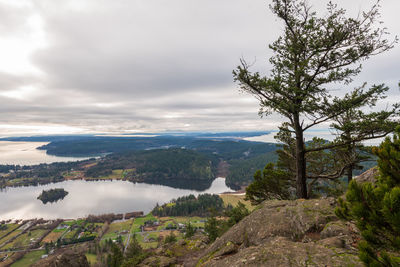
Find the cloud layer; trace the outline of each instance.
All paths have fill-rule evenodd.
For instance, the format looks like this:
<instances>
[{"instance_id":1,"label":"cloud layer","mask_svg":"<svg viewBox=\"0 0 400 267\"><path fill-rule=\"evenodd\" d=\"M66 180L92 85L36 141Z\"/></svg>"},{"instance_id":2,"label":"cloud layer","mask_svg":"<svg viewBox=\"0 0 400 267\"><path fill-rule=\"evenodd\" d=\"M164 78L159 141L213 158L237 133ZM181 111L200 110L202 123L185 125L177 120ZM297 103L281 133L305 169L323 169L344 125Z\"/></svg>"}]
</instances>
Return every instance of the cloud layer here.
<instances>
[{"instance_id":1,"label":"cloud layer","mask_svg":"<svg viewBox=\"0 0 400 267\"><path fill-rule=\"evenodd\" d=\"M251 61L256 60L255 68L268 74L269 66L266 60L272 55L266 46L278 37L283 27L273 16L268 8L268 2L261 0L223 0L217 1L173 0L135 1L79 0L64 1L42 0L0 1L0 57L4 59L0 64L0 135L37 133L37 127L48 127L56 132L97 132L185 130L263 130L276 128L282 118L276 115L263 120L257 116L258 102L250 96L240 93L233 81L231 73L242 56ZM393 88L390 93L394 99L399 98L397 87L400 51L398 47L387 53L371 59L356 82L386 83ZM400 33L396 20L396 11L400 5L396 0L387 0L382 5L382 17L392 34ZM355 13L371 5L372 1L358 0L351 3L341 0L337 3ZM314 0L315 9L321 9L321 1Z\"/></svg>"}]
</instances>

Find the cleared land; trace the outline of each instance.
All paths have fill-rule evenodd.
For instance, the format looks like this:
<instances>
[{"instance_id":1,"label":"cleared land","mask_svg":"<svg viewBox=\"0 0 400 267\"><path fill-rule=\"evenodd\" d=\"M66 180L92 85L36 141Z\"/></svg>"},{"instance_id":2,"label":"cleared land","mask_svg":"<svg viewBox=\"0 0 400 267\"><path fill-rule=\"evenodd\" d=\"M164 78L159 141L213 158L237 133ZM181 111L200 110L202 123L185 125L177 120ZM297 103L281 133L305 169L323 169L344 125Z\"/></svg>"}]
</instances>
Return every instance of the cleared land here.
<instances>
[{"instance_id":1,"label":"cleared land","mask_svg":"<svg viewBox=\"0 0 400 267\"><path fill-rule=\"evenodd\" d=\"M114 240L118 238L118 236L121 236L123 240L124 243L126 239L131 230L134 219L131 219L126 221L120 222L118 222L110 224L109 228L102 238L102 242L108 239Z\"/></svg>"},{"instance_id":2,"label":"cleared land","mask_svg":"<svg viewBox=\"0 0 400 267\"><path fill-rule=\"evenodd\" d=\"M16 239L9 243L4 246L3 249L16 248L24 248L29 246L43 236L46 232L46 230L40 229L37 230L29 231L17 237Z\"/></svg>"},{"instance_id":3,"label":"cleared land","mask_svg":"<svg viewBox=\"0 0 400 267\"><path fill-rule=\"evenodd\" d=\"M97 177L96 178L90 177L84 177L85 180L117 180L124 179L128 173L134 170L135 169L115 169L117 170L112 170L112 172L110 175Z\"/></svg>"},{"instance_id":4,"label":"cleared land","mask_svg":"<svg viewBox=\"0 0 400 267\"><path fill-rule=\"evenodd\" d=\"M11 267L24 267L32 265L34 263L40 259L45 253L45 251L43 250L39 250L37 251L33 251L26 254L19 260L12 264Z\"/></svg>"},{"instance_id":5,"label":"cleared land","mask_svg":"<svg viewBox=\"0 0 400 267\"><path fill-rule=\"evenodd\" d=\"M244 201L245 195L231 194L221 194L219 195L223 200L225 205L231 204L234 208L238 203L239 201L243 203L246 207L248 209L251 211L256 207L254 206L252 206L250 202L245 200Z\"/></svg>"},{"instance_id":6,"label":"cleared land","mask_svg":"<svg viewBox=\"0 0 400 267\"><path fill-rule=\"evenodd\" d=\"M20 234L21 234L22 230L18 229L9 234L7 236L0 240L0 248L2 249L5 247L3 246L2 248L2 244L4 244L16 236Z\"/></svg>"},{"instance_id":7,"label":"cleared land","mask_svg":"<svg viewBox=\"0 0 400 267\"><path fill-rule=\"evenodd\" d=\"M42 241L41 244L47 243L51 243L51 242L55 243L58 239L58 238L62 236L62 235L65 230L63 228L62 231L57 230L57 231L54 230L47 235Z\"/></svg>"},{"instance_id":8,"label":"cleared land","mask_svg":"<svg viewBox=\"0 0 400 267\"><path fill-rule=\"evenodd\" d=\"M12 224L8 224L6 225L6 229L0 230L0 238L4 238L3 237L11 232L20 226L20 224L14 223Z\"/></svg>"}]
</instances>

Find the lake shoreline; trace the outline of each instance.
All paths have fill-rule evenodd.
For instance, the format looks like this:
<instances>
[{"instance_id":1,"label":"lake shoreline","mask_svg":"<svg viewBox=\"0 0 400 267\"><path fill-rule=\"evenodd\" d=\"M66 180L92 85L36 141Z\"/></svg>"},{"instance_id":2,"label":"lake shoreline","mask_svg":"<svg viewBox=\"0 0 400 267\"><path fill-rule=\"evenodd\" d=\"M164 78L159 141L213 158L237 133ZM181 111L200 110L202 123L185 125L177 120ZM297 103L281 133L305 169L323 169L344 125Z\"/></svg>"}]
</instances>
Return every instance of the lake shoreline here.
<instances>
[{"instance_id":1,"label":"lake shoreline","mask_svg":"<svg viewBox=\"0 0 400 267\"><path fill-rule=\"evenodd\" d=\"M143 211L145 214L149 212L158 204L166 203L181 196L205 194L218 194L222 192L230 191L223 178L216 178L208 189L200 191L185 189L174 188L169 186L143 183L134 183L127 181L117 180L95 181L75 180L65 181L43 185L23 187L9 187L4 191L0 191L0 203L10 203L6 206L0 206L0 220L40 218L48 219L67 218L76 218L85 217L91 214L97 215L110 213L123 214L131 212L133 210ZM37 197L43 190L47 190L53 188L63 188L70 193L63 200L52 203L43 204Z\"/></svg>"}]
</instances>

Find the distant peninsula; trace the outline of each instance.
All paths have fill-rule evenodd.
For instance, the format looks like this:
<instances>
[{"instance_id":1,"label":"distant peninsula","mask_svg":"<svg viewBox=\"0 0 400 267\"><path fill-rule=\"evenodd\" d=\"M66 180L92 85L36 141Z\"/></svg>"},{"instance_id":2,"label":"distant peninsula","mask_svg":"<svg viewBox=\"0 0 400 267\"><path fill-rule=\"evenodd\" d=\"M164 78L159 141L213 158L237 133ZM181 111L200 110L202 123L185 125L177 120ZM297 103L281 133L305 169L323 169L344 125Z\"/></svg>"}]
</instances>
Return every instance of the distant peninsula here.
<instances>
[{"instance_id":1,"label":"distant peninsula","mask_svg":"<svg viewBox=\"0 0 400 267\"><path fill-rule=\"evenodd\" d=\"M36 198L43 202L43 204L55 202L61 199L65 199L63 198L69 193L62 188L55 188L57 189L43 190L42 193Z\"/></svg>"}]
</instances>

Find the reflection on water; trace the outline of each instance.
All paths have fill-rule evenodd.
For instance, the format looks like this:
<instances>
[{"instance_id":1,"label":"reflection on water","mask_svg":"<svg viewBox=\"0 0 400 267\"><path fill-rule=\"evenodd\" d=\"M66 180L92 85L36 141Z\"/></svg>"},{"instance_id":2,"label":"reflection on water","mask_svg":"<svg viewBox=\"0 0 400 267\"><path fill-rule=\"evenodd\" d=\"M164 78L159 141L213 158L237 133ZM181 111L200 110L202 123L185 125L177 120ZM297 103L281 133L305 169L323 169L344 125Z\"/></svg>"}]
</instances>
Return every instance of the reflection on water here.
<instances>
[{"instance_id":1,"label":"reflection on water","mask_svg":"<svg viewBox=\"0 0 400 267\"><path fill-rule=\"evenodd\" d=\"M88 158L76 157L62 157L47 155L45 150L37 150L36 148L49 143L44 142L18 142L0 141L0 164L30 165L34 165L44 163L62 162L82 160Z\"/></svg>"},{"instance_id":2,"label":"reflection on water","mask_svg":"<svg viewBox=\"0 0 400 267\"><path fill-rule=\"evenodd\" d=\"M179 189L161 185L153 185L141 183L133 183L126 181L86 181L82 180L74 181L65 181L60 183L26 187L8 188L0 192L0 219L19 219L42 218L48 219L61 218L75 218L82 217L92 214L119 213L124 213L134 211L140 211L149 212L157 203L161 204L169 201L174 198L190 194L198 195L200 193L219 193L231 191L225 184L225 179L217 177L207 190L199 191L184 189ZM63 188L70 193L64 199L55 203L48 203L45 205L36 197L43 191L52 188Z\"/></svg>"}]
</instances>

